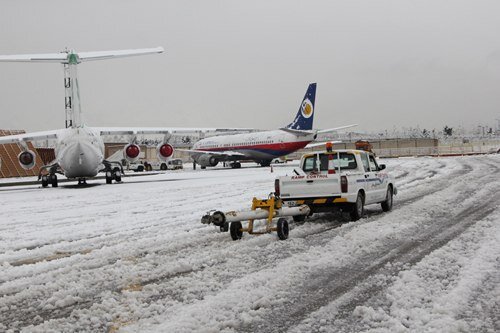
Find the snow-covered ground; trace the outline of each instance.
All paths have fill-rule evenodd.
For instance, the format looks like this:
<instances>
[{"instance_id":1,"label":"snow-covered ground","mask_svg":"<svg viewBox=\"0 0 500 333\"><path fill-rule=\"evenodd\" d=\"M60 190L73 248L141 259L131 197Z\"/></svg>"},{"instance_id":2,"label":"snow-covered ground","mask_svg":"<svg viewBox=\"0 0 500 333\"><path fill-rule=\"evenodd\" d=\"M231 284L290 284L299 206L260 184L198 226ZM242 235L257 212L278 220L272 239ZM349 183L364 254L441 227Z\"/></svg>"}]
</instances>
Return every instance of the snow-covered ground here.
<instances>
[{"instance_id":1,"label":"snow-covered ground","mask_svg":"<svg viewBox=\"0 0 500 333\"><path fill-rule=\"evenodd\" d=\"M125 178L123 184L104 185L104 180L91 181L84 189L65 182L58 188L41 189L36 186L0 187L0 331L53 332L297 332L500 332L500 155L470 157L389 159L384 161L397 178L399 192L392 212L383 213L378 205L367 207L366 217L354 223L339 214L314 215L307 223L294 224L287 241L278 241L276 235L248 236L236 242L213 226L201 225L200 218L208 209L249 209L252 197L266 197L273 189L273 180L277 175L291 173L293 167L288 165L275 166L272 174L268 168L252 167L234 170L186 170L157 175Z\"/></svg>"}]
</instances>

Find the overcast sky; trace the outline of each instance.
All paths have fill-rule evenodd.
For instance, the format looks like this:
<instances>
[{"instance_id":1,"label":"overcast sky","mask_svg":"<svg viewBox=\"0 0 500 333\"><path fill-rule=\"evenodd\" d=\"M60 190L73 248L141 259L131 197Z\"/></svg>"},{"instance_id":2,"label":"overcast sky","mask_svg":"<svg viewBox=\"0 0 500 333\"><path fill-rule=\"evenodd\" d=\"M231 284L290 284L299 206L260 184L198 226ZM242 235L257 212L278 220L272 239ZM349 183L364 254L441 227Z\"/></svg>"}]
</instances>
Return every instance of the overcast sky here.
<instances>
[{"instance_id":1,"label":"overcast sky","mask_svg":"<svg viewBox=\"0 0 500 333\"><path fill-rule=\"evenodd\" d=\"M66 47L82 51L90 51L164 46L164 54L86 63L79 66L82 107L87 125L99 126L146 126L278 128L291 122L309 83L317 81L315 128L324 128L360 123L359 130L373 131L418 125L428 129L462 125L468 127L479 123L494 125L500 113L500 1L463 0L393 1L313 0L238 1L94 0L77 1L59 0L2 0L0 6L0 54L59 52ZM0 128L34 131L64 127L64 94L62 64L0 63Z\"/></svg>"}]
</instances>

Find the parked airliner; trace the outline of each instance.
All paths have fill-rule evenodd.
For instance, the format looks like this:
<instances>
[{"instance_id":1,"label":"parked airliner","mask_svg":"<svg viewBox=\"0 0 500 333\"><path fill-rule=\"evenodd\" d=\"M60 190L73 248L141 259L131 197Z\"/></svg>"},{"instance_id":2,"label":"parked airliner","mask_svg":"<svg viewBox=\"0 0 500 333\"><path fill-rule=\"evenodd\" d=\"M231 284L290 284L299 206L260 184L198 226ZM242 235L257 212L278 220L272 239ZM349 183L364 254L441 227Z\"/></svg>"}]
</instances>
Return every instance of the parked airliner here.
<instances>
[{"instance_id":1,"label":"parked airliner","mask_svg":"<svg viewBox=\"0 0 500 333\"><path fill-rule=\"evenodd\" d=\"M69 178L78 180L79 184L85 183L86 179L95 176L100 172L104 172L106 176L106 183L120 182L123 171L121 164L117 162L111 162L104 159L104 148L103 135L129 135L130 143L124 147L123 154L130 163L139 160L140 149L135 137L139 134L164 134L164 141L157 146L157 156L161 161L165 161L173 155L174 147L167 142L172 133L186 133L198 131L230 131L239 129L191 128L109 128L88 127L83 123L77 74L77 66L81 62L147 54L162 53L164 48L157 48L113 51L85 52L77 53L73 50L66 50L60 53L44 54L12 55L0 56L0 61L19 62L29 62L62 63L64 67L65 78L64 82L66 94L65 100L66 116L66 128L57 130L30 133L0 137L0 144L18 143L23 147L23 151L18 155L18 161L21 167L28 170L35 166L35 152L28 149L27 142L39 140L56 139L55 152L56 159L49 165L43 166L39 176L43 187L50 185L58 187L57 173L62 174Z\"/></svg>"},{"instance_id":2,"label":"parked airliner","mask_svg":"<svg viewBox=\"0 0 500 333\"><path fill-rule=\"evenodd\" d=\"M275 130L240 134L222 135L206 138L196 142L190 150L184 150L189 152L194 161L194 165L199 164L202 169L215 166L220 162L225 162L230 161L229 165L233 168L241 168L240 161L247 160L255 161L262 166L269 166L273 159L292 153L307 146L316 139L318 134L323 133L331 132L355 126L351 125L322 130L312 130L313 123L316 89L316 83L311 83L308 88L294 120L288 126Z\"/></svg>"}]
</instances>

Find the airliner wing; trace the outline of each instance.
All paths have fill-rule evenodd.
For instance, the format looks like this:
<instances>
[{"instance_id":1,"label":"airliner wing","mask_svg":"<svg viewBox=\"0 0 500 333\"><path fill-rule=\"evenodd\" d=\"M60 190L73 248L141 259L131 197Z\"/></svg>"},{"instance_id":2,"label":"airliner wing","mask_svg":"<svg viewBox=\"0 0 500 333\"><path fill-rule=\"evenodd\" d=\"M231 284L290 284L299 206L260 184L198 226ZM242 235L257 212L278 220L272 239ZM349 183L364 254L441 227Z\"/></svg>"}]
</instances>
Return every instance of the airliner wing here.
<instances>
[{"instance_id":1,"label":"airliner wing","mask_svg":"<svg viewBox=\"0 0 500 333\"><path fill-rule=\"evenodd\" d=\"M303 148L312 148L316 147L323 146L327 143L329 142L333 144L338 143L342 143L342 141L328 141L324 142L316 142L310 143Z\"/></svg>"},{"instance_id":2,"label":"airliner wing","mask_svg":"<svg viewBox=\"0 0 500 333\"><path fill-rule=\"evenodd\" d=\"M312 130L302 130L287 128L280 128L280 130L293 134L297 136L305 136L317 133L317 134L333 132L340 130L357 126L357 124L351 124L353 125L348 125L339 127L321 130L317 130L316 132Z\"/></svg>"},{"instance_id":3,"label":"airliner wing","mask_svg":"<svg viewBox=\"0 0 500 333\"><path fill-rule=\"evenodd\" d=\"M230 150L226 151L214 151L206 150L186 149L176 149L176 151L182 151L187 152L191 154L207 154L215 156L229 156L240 157L245 156L244 154L239 152Z\"/></svg>"},{"instance_id":4,"label":"airliner wing","mask_svg":"<svg viewBox=\"0 0 500 333\"><path fill-rule=\"evenodd\" d=\"M102 135L124 135L147 134L173 134L180 133L178 134L197 133L204 133L211 132L222 133L244 131L249 131L252 129L246 128L178 128L174 127L170 128L162 127L91 127Z\"/></svg>"},{"instance_id":5,"label":"airliner wing","mask_svg":"<svg viewBox=\"0 0 500 333\"><path fill-rule=\"evenodd\" d=\"M99 60L112 58L116 58L149 54L161 53L165 50L161 47L156 48L136 49L109 51L84 52L74 53L77 57L77 62ZM0 61L15 62L37 62L60 63L69 63L69 57L74 51L67 51L56 53L32 54L12 55L0 55Z\"/></svg>"},{"instance_id":6,"label":"airliner wing","mask_svg":"<svg viewBox=\"0 0 500 333\"><path fill-rule=\"evenodd\" d=\"M81 61L89 61L106 59L132 56L159 53L165 52L162 47L157 47L158 48L136 49L110 51L81 52L78 53L78 56Z\"/></svg>"},{"instance_id":7,"label":"airliner wing","mask_svg":"<svg viewBox=\"0 0 500 333\"><path fill-rule=\"evenodd\" d=\"M359 124L352 124L350 125L349 125L333 128L328 129L320 130L317 131L318 134L325 133L334 132L340 130L349 128L357 126Z\"/></svg>"},{"instance_id":8,"label":"airliner wing","mask_svg":"<svg viewBox=\"0 0 500 333\"><path fill-rule=\"evenodd\" d=\"M293 134L297 136L305 136L310 135L315 133L314 131L308 130L300 130L288 128L284 127L279 129L289 133Z\"/></svg>"},{"instance_id":9,"label":"airliner wing","mask_svg":"<svg viewBox=\"0 0 500 333\"><path fill-rule=\"evenodd\" d=\"M0 144L5 144L25 142L39 140L55 139L58 135L59 130L51 130L53 131L36 132L4 136L0 136Z\"/></svg>"},{"instance_id":10,"label":"airliner wing","mask_svg":"<svg viewBox=\"0 0 500 333\"><path fill-rule=\"evenodd\" d=\"M0 61L11 62L49 62L59 63L65 61L68 57L66 53L51 53L47 54L34 54L12 55L0 55Z\"/></svg>"}]
</instances>

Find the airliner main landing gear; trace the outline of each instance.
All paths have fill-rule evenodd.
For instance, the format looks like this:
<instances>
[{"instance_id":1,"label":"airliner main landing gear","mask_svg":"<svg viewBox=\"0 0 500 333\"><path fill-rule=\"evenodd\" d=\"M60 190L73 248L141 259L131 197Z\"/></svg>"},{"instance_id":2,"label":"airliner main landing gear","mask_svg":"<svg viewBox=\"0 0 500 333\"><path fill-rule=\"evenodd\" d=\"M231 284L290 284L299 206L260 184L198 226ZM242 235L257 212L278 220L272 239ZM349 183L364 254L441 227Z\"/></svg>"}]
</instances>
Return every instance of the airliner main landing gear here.
<instances>
[{"instance_id":1,"label":"airliner main landing gear","mask_svg":"<svg viewBox=\"0 0 500 333\"><path fill-rule=\"evenodd\" d=\"M271 165L272 160L262 160L264 161L260 161L259 163L261 166L262 167L267 167Z\"/></svg>"},{"instance_id":2,"label":"airliner main landing gear","mask_svg":"<svg viewBox=\"0 0 500 333\"><path fill-rule=\"evenodd\" d=\"M52 187L58 187L58 182L57 175L55 174L47 174L41 176L41 183L43 188L48 187L49 183Z\"/></svg>"},{"instance_id":3,"label":"airliner main landing gear","mask_svg":"<svg viewBox=\"0 0 500 333\"><path fill-rule=\"evenodd\" d=\"M114 170L108 170L107 169L105 179L106 177L106 184L111 184L114 179L117 182L121 182L122 174L119 168L117 167L116 167L112 169Z\"/></svg>"},{"instance_id":4,"label":"airliner main landing gear","mask_svg":"<svg viewBox=\"0 0 500 333\"><path fill-rule=\"evenodd\" d=\"M56 173L61 173L59 169L59 165L56 163L57 164L42 166L39 173L38 180L41 180L42 187L45 188L49 186L50 185L53 187L58 187L58 179Z\"/></svg>"},{"instance_id":5,"label":"airliner main landing gear","mask_svg":"<svg viewBox=\"0 0 500 333\"><path fill-rule=\"evenodd\" d=\"M105 167L104 171L105 173L106 184L111 184L114 179L117 183L122 181L123 169L122 165L118 162L104 161L103 163ZM112 169L112 163L118 165L113 168Z\"/></svg>"}]
</instances>

